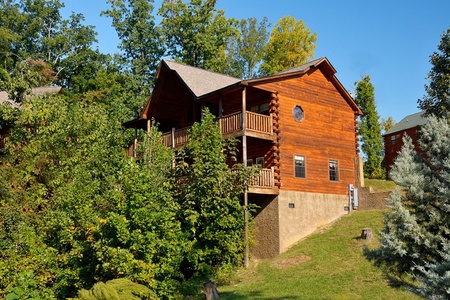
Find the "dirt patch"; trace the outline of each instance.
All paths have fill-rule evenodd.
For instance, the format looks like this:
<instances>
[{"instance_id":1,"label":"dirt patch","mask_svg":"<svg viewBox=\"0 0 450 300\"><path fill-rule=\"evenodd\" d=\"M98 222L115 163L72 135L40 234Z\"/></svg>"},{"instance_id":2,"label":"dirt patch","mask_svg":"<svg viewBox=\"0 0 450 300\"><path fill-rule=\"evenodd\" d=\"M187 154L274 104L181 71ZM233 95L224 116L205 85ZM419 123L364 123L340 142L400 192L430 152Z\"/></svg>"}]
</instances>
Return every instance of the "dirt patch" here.
<instances>
[{"instance_id":1,"label":"dirt patch","mask_svg":"<svg viewBox=\"0 0 450 300\"><path fill-rule=\"evenodd\" d=\"M274 263L276 267L283 268L300 264L311 260L311 257L302 254L302 255L297 256L292 258L284 259L278 261Z\"/></svg>"}]
</instances>

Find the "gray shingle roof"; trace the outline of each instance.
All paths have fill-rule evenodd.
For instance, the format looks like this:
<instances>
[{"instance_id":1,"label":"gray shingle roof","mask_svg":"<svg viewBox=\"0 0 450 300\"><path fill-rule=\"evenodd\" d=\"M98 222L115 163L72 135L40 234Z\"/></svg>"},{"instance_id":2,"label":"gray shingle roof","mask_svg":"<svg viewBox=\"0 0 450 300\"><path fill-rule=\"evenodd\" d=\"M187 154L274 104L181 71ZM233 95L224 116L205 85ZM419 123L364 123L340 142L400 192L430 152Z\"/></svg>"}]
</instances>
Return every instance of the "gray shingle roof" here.
<instances>
[{"instance_id":1,"label":"gray shingle roof","mask_svg":"<svg viewBox=\"0 0 450 300\"><path fill-rule=\"evenodd\" d=\"M311 61L302 65L291 68L292 69L285 70L275 74L275 75L290 74L288 73L302 72L308 69L313 66L315 66L324 60L326 59L323 57Z\"/></svg>"},{"instance_id":2,"label":"gray shingle roof","mask_svg":"<svg viewBox=\"0 0 450 300\"><path fill-rule=\"evenodd\" d=\"M32 95L34 96L49 95L53 95L57 94L63 89L59 86L48 86L46 87L40 87L32 88L31 95L27 95L26 97L28 98ZM5 91L0 91L0 105L4 105L2 104L7 103L12 107L17 109L20 105L20 104L10 99L9 100L8 93Z\"/></svg>"},{"instance_id":3,"label":"gray shingle roof","mask_svg":"<svg viewBox=\"0 0 450 300\"><path fill-rule=\"evenodd\" d=\"M426 124L429 120L423 117L424 112L417 112L419 113L412 114L405 117L384 134L385 135L391 134L397 132Z\"/></svg>"},{"instance_id":4,"label":"gray shingle roof","mask_svg":"<svg viewBox=\"0 0 450 300\"><path fill-rule=\"evenodd\" d=\"M210 93L235 84L241 82L241 79L236 78L206 70L178 63L171 61L164 60L168 67L173 70L177 72L178 74L188 87L189 87L196 97L200 97Z\"/></svg>"}]
</instances>

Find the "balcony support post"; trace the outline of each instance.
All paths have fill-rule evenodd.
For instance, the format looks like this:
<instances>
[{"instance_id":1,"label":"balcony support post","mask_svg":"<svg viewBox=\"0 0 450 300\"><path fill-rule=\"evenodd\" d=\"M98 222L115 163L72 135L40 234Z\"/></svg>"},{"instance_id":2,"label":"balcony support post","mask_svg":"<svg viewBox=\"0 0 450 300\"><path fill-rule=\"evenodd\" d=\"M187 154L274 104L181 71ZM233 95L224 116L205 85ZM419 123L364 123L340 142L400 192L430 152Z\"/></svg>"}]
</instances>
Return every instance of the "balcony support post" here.
<instances>
[{"instance_id":1,"label":"balcony support post","mask_svg":"<svg viewBox=\"0 0 450 300\"><path fill-rule=\"evenodd\" d=\"M246 189L244 192L244 211L245 233L245 237L244 235L245 243L244 264L245 268L249 266L249 248L248 241L249 243L248 230L249 232L248 226L248 222L249 218L248 213L248 192ZM247 165L247 137L245 133L246 125L246 87L244 87L242 91L242 128L244 133L242 138L243 158L243 162L246 167Z\"/></svg>"}]
</instances>

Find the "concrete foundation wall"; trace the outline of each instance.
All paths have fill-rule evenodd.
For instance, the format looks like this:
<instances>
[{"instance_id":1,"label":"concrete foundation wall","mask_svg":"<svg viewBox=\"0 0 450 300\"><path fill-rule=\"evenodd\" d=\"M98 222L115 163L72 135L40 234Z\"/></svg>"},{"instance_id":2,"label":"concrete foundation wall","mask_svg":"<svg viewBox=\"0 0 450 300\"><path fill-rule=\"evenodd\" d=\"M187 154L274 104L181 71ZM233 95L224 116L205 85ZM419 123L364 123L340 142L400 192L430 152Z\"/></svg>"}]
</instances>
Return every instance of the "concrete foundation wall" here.
<instances>
[{"instance_id":1,"label":"concrete foundation wall","mask_svg":"<svg viewBox=\"0 0 450 300\"><path fill-rule=\"evenodd\" d=\"M280 253L285 251L291 246L303 238L312 233L319 228L334 221L343 215L349 213L343 208L349 204L347 195L320 194L303 192L283 191L281 190L278 199L280 237Z\"/></svg>"}]
</instances>

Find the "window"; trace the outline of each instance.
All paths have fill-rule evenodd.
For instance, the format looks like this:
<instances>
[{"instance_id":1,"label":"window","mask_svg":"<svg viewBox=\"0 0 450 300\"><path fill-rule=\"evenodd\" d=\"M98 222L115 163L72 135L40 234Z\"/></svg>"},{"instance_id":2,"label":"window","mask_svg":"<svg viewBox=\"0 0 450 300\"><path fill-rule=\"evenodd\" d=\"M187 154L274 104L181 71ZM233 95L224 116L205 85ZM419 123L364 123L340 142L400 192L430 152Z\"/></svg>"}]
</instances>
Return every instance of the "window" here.
<instances>
[{"instance_id":1,"label":"window","mask_svg":"<svg viewBox=\"0 0 450 300\"><path fill-rule=\"evenodd\" d=\"M247 159L247 166L253 166L253 160L251 159Z\"/></svg>"},{"instance_id":2,"label":"window","mask_svg":"<svg viewBox=\"0 0 450 300\"><path fill-rule=\"evenodd\" d=\"M330 181L339 181L338 162L337 160L329 160L329 175Z\"/></svg>"},{"instance_id":3,"label":"window","mask_svg":"<svg viewBox=\"0 0 450 300\"><path fill-rule=\"evenodd\" d=\"M391 138L391 145L395 145L396 143L396 135L392 135Z\"/></svg>"},{"instance_id":4,"label":"window","mask_svg":"<svg viewBox=\"0 0 450 300\"><path fill-rule=\"evenodd\" d=\"M264 168L264 157L257 157L256 160L256 165L258 165L262 168Z\"/></svg>"},{"instance_id":5,"label":"window","mask_svg":"<svg viewBox=\"0 0 450 300\"><path fill-rule=\"evenodd\" d=\"M294 156L295 172L295 177L298 178L306 178L306 172L305 157L300 155L296 155Z\"/></svg>"},{"instance_id":6,"label":"window","mask_svg":"<svg viewBox=\"0 0 450 300\"><path fill-rule=\"evenodd\" d=\"M304 112L302 108L300 106L296 105L295 107L294 105L293 111L293 115L295 120L299 122L303 120L304 116Z\"/></svg>"},{"instance_id":7,"label":"window","mask_svg":"<svg viewBox=\"0 0 450 300\"><path fill-rule=\"evenodd\" d=\"M269 103L264 103L262 104L256 105L251 107L250 110L252 112L261 114L265 115L269 115Z\"/></svg>"}]
</instances>

